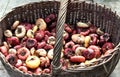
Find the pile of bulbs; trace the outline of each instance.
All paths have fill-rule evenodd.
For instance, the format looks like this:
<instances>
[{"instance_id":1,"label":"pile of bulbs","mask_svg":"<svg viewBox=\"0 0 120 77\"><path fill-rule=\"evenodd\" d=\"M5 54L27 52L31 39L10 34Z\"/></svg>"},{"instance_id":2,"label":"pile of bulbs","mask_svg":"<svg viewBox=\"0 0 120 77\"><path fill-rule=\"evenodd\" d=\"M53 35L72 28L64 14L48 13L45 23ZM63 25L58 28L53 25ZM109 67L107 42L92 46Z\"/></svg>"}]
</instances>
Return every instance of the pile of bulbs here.
<instances>
[{"instance_id":1,"label":"pile of bulbs","mask_svg":"<svg viewBox=\"0 0 120 77\"><path fill-rule=\"evenodd\" d=\"M0 52L4 55L6 59L11 65L24 72L24 73L33 74L38 74L38 75L47 73L47 74L51 73L51 64L53 57L53 51L55 43L56 37L56 21L57 19L55 15L54 14L50 14L45 18L38 18L35 23L36 24L26 23L21 23L21 22L16 20L11 27L11 29L8 29L4 31L4 34L5 38L2 46L0 46ZM85 23L81 22L78 22L74 28L70 25L68 24L64 24L63 41L63 48L61 52L61 59L60 61L62 65L62 69L66 69L71 66L77 64L82 66L80 67L84 67L95 61L102 56L107 55L113 51L114 45L110 40L110 34L104 32L99 28L98 28L89 22Z\"/></svg>"}]
</instances>

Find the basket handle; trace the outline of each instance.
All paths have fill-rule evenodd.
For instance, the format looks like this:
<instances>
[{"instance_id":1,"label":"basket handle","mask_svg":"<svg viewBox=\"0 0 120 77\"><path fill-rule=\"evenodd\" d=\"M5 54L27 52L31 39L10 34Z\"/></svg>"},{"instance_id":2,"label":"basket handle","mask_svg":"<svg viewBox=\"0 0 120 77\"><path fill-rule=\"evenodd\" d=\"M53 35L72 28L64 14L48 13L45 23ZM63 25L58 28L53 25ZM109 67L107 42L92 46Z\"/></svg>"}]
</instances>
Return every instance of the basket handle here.
<instances>
[{"instance_id":1,"label":"basket handle","mask_svg":"<svg viewBox=\"0 0 120 77\"><path fill-rule=\"evenodd\" d=\"M53 56L53 60L51 64L52 66L52 72L53 76L58 74L58 72L59 72L62 65L60 63L61 52L63 47L63 38L64 24L65 23L67 10L68 4L72 2L72 1L76 1L74 2L79 1L81 0L61 0L60 3L60 7L58 17L56 29L56 42L54 47ZM90 0L92 1L94 0Z\"/></svg>"},{"instance_id":2,"label":"basket handle","mask_svg":"<svg viewBox=\"0 0 120 77\"><path fill-rule=\"evenodd\" d=\"M53 75L57 74L58 71L61 67L60 61L61 53L63 45L63 37L64 25L66 18L67 9L68 3L70 1L66 0L61 0L60 5L60 7L58 17L56 29L56 42L54 48L54 50L53 55L54 53L53 57L52 68L53 70L52 71Z\"/></svg>"}]
</instances>

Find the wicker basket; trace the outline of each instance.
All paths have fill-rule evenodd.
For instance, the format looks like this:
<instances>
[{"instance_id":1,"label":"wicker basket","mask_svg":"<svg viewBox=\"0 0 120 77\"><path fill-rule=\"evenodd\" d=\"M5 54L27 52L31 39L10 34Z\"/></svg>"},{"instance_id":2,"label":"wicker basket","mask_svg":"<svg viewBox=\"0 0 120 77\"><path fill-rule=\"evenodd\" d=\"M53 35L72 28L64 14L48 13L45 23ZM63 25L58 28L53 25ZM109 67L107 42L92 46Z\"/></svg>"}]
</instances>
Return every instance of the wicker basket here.
<instances>
[{"instance_id":1,"label":"wicker basket","mask_svg":"<svg viewBox=\"0 0 120 77\"><path fill-rule=\"evenodd\" d=\"M53 77L53 75L55 75L54 77L107 77L111 74L118 62L120 57L120 43L119 45L120 39L120 18L115 13L111 11L112 10L105 7L105 6L103 7L97 4L82 2L72 2L68 4L66 19L66 23L73 25L74 25L79 21L85 22L88 21L92 21L93 24L100 27L106 31L104 32L107 32L111 34L112 41L116 46L113 53L108 56L102 58L97 61L100 62L98 65L91 66L86 68L79 68L79 66L68 68L70 69L62 70L58 68L53 69L53 70L55 74L35 75L33 74L32 76L28 74L26 74L20 71L14 67L12 66L6 61L4 56L0 53L0 59L2 62L4 66L10 75L12 77L49 77ZM15 20L18 20L22 22L27 22L34 23L36 19L40 17L44 18L51 13L54 13L57 17L58 15L59 8L60 6L60 2L54 1L42 1L44 2L32 3L22 6L18 7L14 9L10 12L4 17L2 19L0 22L0 44L2 44L3 39L4 41L3 31L11 28L11 26ZM58 70L59 70L59 72L55 72ZM54 55L56 55L55 53Z\"/></svg>"}]
</instances>

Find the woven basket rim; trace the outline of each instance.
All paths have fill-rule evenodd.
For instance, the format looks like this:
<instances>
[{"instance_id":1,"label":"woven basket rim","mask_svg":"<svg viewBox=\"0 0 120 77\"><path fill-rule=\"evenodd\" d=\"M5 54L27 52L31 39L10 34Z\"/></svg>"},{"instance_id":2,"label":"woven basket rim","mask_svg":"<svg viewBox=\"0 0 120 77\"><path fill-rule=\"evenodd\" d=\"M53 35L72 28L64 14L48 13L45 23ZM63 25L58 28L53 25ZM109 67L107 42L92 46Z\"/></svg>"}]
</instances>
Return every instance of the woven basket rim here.
<instances>
[{"instance_id":1,"label":"woven basket rim","mask_svg":"<svg viewBox=\"0 0 120 77\"><path fill-rule=\"evenodd\" d=\"M53 2L53 1L30 2L33 2L19 6L12 9L11 11L9 11L10 12L4 15L4 16L2 16L2 18L0 19L0 24L4 20L5 17L13 11L15 11L17 9L22 7L24 7L29 5L32 5L37 3L41 3L41 2ZM102 65L105 63L111 60L112 57L118 52L113 52L113 54L110 55L110 57L109 57L110 58L105 61L105 62L102 62L100 64L97 65L94 65L94 66L89 66L89 67L86 67L86 69L90 69L93 68L93 69ZM120 47L120 41L119 44L116 46L113 51L116 51ZM109 9L109 8L106 8L105 6L101 6L101 5L99 5L96 3L96 5L101 6L101 7L105 7L106 9ZM68 72L70 70L71 73L71 69L67 69L63 71L67 71ZM82 70L85 71L83 69L85 69L85 68L80 68L79 70ZM120 18L119 15L116 15L116 17ZM74 70L74 69L72 71L76 72L75 71L78 71L78 70ZM15 70L19 71L18 69L15 69ZM59 2L59 1L55 1L55 2ZM114 13L113 11L110 11ZM5 58L2 57L5 60ZM0 52L1 55L2 53ZM95 3L93 3L94 5ZM85 2L85 1L82 1ZM115 14L116 14L116 11ZM111 9L110 10L111 10ZM1 57L1 56L0 56ZM6 62L6 61L5 61ZM9 63L8 63L9 64ZM10 66L11 66L11 65ZM21 71L20 71L21 72ZM24 73L25 74L25 73ZM47 74L46 74L47 75ZM49 75L49 74L48 75Z\"/></svg>"}]
</instances>

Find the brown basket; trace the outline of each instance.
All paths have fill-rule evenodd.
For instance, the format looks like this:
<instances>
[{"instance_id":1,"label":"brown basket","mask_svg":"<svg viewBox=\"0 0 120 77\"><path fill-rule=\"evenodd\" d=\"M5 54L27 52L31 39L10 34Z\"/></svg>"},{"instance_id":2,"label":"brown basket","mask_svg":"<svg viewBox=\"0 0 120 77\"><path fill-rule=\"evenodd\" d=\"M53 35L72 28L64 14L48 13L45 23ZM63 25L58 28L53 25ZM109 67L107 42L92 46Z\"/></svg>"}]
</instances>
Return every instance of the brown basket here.
<instances>
[{"instance_id":1,"label":"brown basket","mask_svg":"<svg viewBox=\"0 0 120 77\"><path fill-rule=\"evenodd\" d=\"M2 62L4 66L10 75L12 77L49 77L53 77L53 74L54 76L55 77L107 77L111 74L118 62L120 57L120 43L119 45L120 39L120 18L115 13L111 11L112 10L105 7L105 6L103 7L97 4L82 2L72 2L68 5L66 19L66 23L73 25L76 25L76 22L80 21L84 22L88 21L92 21L92 23L98 27L100 27L106 31L104 32L107 32L111 34L112 41L116 46L113 53L105 57L98 59L99 64L97 65L92 66L84 68L79 68L79 66L72 67L65 70L62 70L58 67L53 68L53 73L55 74L50 73L52 74L39 75L35 75L33 74L32 76L28 74L26 74L20 71L14 67L12 66L6 61L4 56L0 53L0 59ZM60 2L54 1L43 1L45 2L32 3L22 6L18 7L14 9L4 17L2 19L0 23L0 44L2 44L3 39L4 41L3 31L11 28L11 26L15 20L18 20L22 22L27 22L34 23L37 18L44 18L51 13L57 14L55 15L58 16L59 6L60 8ZM54 55L56 55L55 53Z\"/></svg>"}]
</instances>

